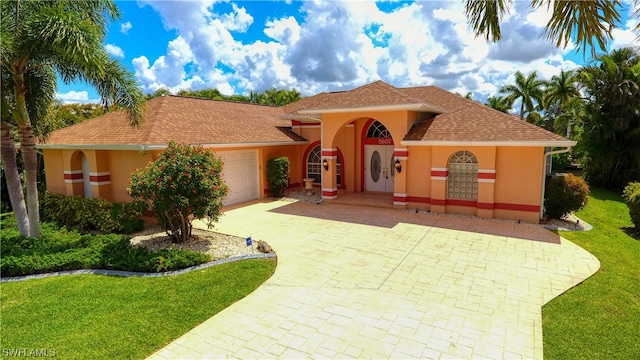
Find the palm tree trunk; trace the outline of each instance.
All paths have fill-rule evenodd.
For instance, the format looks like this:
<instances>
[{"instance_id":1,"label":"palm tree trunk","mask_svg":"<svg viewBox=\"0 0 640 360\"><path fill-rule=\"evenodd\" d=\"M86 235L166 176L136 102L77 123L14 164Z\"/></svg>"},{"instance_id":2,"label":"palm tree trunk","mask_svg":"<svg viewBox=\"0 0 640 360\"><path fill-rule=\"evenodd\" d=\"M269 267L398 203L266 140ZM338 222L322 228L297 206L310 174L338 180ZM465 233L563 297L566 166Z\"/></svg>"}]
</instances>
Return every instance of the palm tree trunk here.
<instances>
[{"instance_id":1,"label":"palm tree trunk","mask_svg":"<svg viewBox=\"0 0 640 360\"><path fill-rule=\"evenodd\" d=\"M20 73L14 75L14 87L16 107L13 117L17 120L22 155L24 166L25 181L27 192L27 208L29 220L30 236L40 238L40 231L39 208L37 182L37 158L35 137L26 105L26 88L24 85L24 74Z\"/></svg>"},{"instance_id":2,"label":"palm tree trunk","mask_svg":"<svg viewBox=\"0 0 640 360\"><path fill-rule=\"evenodd\" d=\"M34 133L32 126L26 124L19 126L19 130L21 149L24 165L25 182L27 191L27 206L29 218L30 236L40 238L39 200L38 202L37 172L38 166L37 162L36 143Z\"/></svg>"},{"instance_id":3,"label":"palm tree trunk","mask_svg":"<svg viewBox=\"0 0 640 360\"><path fill-rule=\"evenodd\" d=\"M520 115L520 119L523 120L524 120L524 97L522 100Z\"/></svg>"},{"instance_id":4,"label":"palm tree trunk","mask_svg":"<svg viewBox=\"0 0 640 360\"><path fill-rule=\"evenodd\" d=\"M26 207L16 159L16 154L13 135L10 124L6 122L2 122L1 127L1 140L0 155L3 162L9 196L19 231L21 236L26 237L30 237L30 232L29 219Z\"/></svg>"}]
</instances>

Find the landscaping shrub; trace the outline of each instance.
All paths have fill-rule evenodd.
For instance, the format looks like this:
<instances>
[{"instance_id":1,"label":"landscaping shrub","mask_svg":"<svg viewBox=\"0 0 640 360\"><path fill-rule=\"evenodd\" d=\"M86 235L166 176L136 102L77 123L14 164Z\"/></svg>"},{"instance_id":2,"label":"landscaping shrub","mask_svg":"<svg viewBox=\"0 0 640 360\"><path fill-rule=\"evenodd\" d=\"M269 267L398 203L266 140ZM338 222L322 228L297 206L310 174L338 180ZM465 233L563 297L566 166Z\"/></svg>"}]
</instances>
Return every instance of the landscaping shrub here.
<instances>
[{"instance_id":1,"label":"landscaping shrub","mask_svg":"<svg viewBox=\"0 0 640 360\"><path fill-rule=\"evenodd\" d=\"M625 188L623 193L623 197L627 206L628 206L631 218L632 221L636 229L636 231L640 232L640 182L630 182Z\"/></svg>"},{"instance_id":2,"label":"landscaping shrub","mask_svg":"<svg viewBox=\"0 0 640 360\"><path fill-rule=\"evenodd\" d=\"M129 203L111 203L105 199L95 198L85 198L81 196L70 196L46 192L40 199L40 205L41 217L43 221L52 221L65 226L86 232L91 231L97 231L101 233L131 233L144 229L144 223L141 218L142 214L149 207L145 201L136 201Z\"/></svg>"},{"instance_id":3,"label":"landscaping shrub","mask_svg":"<svg viewBox=\"0 0 640 360\"><path fill-rule=\"evenodd\" d=\"M270 158L267 163L267 178L269 190L271 196L277 198L284 196L285 191L289 185L289 159L286 157Z\"/></svg>"},{"instance_id":4,"label":"landscaping shrub","mask_svg":"<svg viewBox=\"0 0 640 360\"><path fill-rule=\"evenodd\" d=\"M569 173L564 176L555 177L551 179L546 190L545 203L545 212L548 217L554 219L559 219L570 213L581 209L586 205L588 200L589 188L585 181Z\"/></svg>"},{"instance_id":5,"label":"landscaping shrub","mask_svg":"<svg viewBox=\"0 0 640 360\"><path fill-rule=\"evenodd\" d=\"M2 227L0 231L2 238L2 246L0 250L0 275L5 276L19 276L60 271L84 269L107 269L144 272L160 272L180 269L210 261L210 256L199 252L174 249L164 249L157 251L151 251L143 247L132 247L128 238L114 234L101 235L81 234L74 230L69 230L47 222L42 223L42 238L24 238L20 236L13 215L2 217Z\"/></svg>"},{"instance_id":6,"label":"landscaping shrub","mask_svg":"<svg viewBox=\"0 0 640 360\"><path fill-rule=\"evenodd\" d=\"M553 170L558 171L562 171L566 169L570 164L571 163L570 154L568 153L563 153L559 154L553 154L552 157L552 166Z\"/></svg>"},{"instance_id":7,"label":"landscaping shrub","mask_svg":"<svg viewBox=\"0 0 640 360\"><path fill-rule=\"evenodd\" d=\"M150 163L145 169L138 169L131 175L129 193L134 199L141 199L149 203L160 224L172 238L174 242L183 242L191 236L192 226L191 221L192 217L199 218L207 217L210 225L220 217L224 199L228 193L228 188L222 178L223 161L210 151L200 146L193 146L171 142L169 146L155 161Z\"/></svg>"}]
</instances>

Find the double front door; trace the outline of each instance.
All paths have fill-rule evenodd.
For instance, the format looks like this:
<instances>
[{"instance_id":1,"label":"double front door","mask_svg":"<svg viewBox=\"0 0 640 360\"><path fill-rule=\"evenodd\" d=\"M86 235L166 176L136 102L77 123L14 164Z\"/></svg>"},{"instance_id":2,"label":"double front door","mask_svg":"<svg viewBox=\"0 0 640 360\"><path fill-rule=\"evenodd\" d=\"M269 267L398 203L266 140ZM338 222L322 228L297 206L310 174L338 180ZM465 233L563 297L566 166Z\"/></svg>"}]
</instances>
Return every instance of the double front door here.
<instances>
[{"instance_id":1,"label":"double front door","mask_svg":"<svg viewBox=\"0 0 640 360\"><path fill-rule=\"evenodd\" d=\"M365 173L365 191L386 192L394 192L394 145L365 145L364 173Z\"/></svg>"}]
</instances>

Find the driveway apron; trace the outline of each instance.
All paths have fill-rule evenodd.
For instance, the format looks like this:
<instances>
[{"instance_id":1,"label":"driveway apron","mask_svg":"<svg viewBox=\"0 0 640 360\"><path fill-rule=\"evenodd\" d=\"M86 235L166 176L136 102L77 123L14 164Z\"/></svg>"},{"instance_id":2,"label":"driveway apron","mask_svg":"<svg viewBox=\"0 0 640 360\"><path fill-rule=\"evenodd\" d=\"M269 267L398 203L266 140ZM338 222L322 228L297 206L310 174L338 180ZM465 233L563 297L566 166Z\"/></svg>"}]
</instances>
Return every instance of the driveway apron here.
<instances>
[{"instance_id":1,"label":"driveway apron","mask_svg":"<svg viewBox=\"0 0 640 360\"><path fill-rule=\"evenodd\" d=\"M599 263L594 256L576 245L538 226L511 222L335 204L323 205L275 201L257 203L227 211L216 226L216 231L268 242L278 255L278 264L274 275L254 292L206 321L152 355L150 359L227 358L512 358L541 359L543 355L541 306L598 271Z\"/></svg>"}]
</instances>

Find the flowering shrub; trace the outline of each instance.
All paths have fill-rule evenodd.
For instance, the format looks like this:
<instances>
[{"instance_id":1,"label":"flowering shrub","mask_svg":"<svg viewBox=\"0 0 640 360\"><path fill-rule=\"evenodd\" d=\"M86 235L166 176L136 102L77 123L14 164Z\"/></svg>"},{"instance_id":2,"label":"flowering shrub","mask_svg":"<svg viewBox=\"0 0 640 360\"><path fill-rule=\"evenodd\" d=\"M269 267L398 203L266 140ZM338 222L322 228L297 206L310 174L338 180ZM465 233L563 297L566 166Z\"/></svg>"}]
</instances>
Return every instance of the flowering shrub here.
<instances>
[{"instance_id":1,"label":"flowering shrub","mask_svg":"<svg viewBox=\"0 0 640 360\"><path fill-rule=\"evenodd\" d=\"M143 199L149 202L154 213L160 224L175 242L183 242L191 236L192 227L191 218L207 218L210 226L219 219L224 199L228 193L228 187L222 179L222 160L200 146L194 147L184 144L177 144L172 141L164 152L153 162L149 163L145 169L137 169L131 176L128 190L130 195L135 199Z\"/></svg>"}]
</instances>

